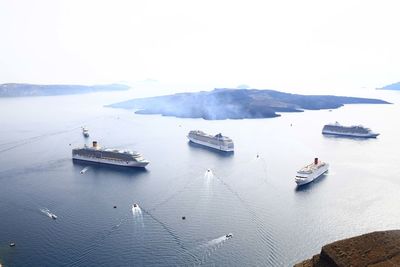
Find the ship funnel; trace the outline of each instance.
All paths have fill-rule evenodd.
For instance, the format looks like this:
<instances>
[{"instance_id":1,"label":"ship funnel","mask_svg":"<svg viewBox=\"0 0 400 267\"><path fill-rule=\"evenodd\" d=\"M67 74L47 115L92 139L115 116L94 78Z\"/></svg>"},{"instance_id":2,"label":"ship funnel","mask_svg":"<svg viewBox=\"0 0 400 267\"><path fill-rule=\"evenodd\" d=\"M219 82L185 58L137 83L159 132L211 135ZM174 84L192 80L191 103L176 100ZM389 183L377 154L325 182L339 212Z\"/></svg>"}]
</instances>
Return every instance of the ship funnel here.
<instances>
[{"instance_id":1,"label":"ship funnel","mask_svg":"<svg viewBox=\"0 0 400 267\"><path fill-rule=\"evenodd\" d=\"M314 160L314 164L317 165L318 163L318 158L315 158Z\"/></svg>"},{"instance_id":2,"label":"ship funnel","mask_svg":"<svg viewBox=\"0 0 400 267\"><path fill-rule=\"evenodd\" d=\"M97 141L93 141L93 148L97 148Z\"/></svg>"}]
</instances>

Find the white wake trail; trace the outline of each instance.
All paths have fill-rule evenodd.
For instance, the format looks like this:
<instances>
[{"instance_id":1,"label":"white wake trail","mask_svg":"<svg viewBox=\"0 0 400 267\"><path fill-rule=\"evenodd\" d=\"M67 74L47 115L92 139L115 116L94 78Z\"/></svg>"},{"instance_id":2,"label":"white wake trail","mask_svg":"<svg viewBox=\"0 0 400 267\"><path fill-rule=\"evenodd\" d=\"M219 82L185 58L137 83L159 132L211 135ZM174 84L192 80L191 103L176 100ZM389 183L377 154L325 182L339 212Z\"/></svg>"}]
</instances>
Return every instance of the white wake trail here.
<instances>
[{"instance_id":1,"label":"white wake trail","mask_svg":"<svg viewBox=\"0 0 400 267\"><path fill-rule=\"evenodd\" d=\"M50 218L55 219L58 217L48 209L47 208L43 208L39 210L41 211L41 212L46 215Z\"/></svg>"}]
</instances>

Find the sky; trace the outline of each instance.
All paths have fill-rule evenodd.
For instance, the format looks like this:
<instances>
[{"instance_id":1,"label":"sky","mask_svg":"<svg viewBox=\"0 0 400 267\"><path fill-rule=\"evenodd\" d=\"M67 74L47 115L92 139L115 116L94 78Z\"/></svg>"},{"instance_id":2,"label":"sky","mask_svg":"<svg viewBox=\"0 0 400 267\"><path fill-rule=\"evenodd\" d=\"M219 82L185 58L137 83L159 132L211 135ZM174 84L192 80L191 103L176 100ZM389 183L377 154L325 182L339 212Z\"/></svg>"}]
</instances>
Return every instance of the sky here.
<instances>
[{"instance_id":1,"label":"sky","mask_svg":"<svg viewBox=\"0 0 400 267\"><path fill-rule=\"evenodd\" d=\"M89 84L120 82L131 84L140 81L157 81L164 84L205 85L219 87L235 87L242 84L255 88L265 88L290 91L307 90L330 92L345 88L373 88L400 81L399 67L400 55L400 35L398 31L400 24L400 1L396 0L329 0L282 0L278 1L192 0L109 0L0 0L0 84L6 82Z\"/></svg>"}]
</instances>

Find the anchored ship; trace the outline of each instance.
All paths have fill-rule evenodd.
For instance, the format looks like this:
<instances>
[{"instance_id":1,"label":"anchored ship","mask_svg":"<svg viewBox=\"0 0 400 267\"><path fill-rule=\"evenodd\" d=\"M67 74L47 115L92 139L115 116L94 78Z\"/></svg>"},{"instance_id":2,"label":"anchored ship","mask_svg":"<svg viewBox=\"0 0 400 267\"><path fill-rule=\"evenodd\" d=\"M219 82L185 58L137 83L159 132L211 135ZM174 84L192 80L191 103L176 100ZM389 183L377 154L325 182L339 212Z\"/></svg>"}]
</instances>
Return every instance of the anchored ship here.
<instances>
[{"instance_id":1,"label":"anchored ship","mask_svg":"<svg viewBox=\"0 0 400 267\"><path fill-rule=\"evenodd\" d=\"M361 126L362 125L356 126L343 126L337 122L333 124L328 124L323 127L322 134L332 135L345 136L355 137L370 138L376 138L379 134L380 133L375 133L371 131L371 129Z\"/></svg>"},{"instance_id":2,"label":"anchored ship","mask_svg":"<svg viewBox=\"0 0 400 267\"><path fill-rule=\"evenodd\" d=\"M207 134L202 131L198 130L194 130L189 132L188 136L187 136L190 141L194 143L209 147L219 150L227 152L231 152L234 151L234 144L232 140L228 137L224 136L220 133L216 135L211 135Z\"/></svg>"},{"instance_id":3,"label":"anchored ship","mask_svg":"<svg viewBox=\"0 0 400 267\"><path fill-rule=\"evenodd\" d=\"M86 127L82 127L82 133L84 137L89 137L89 133L87 128Z\"/></svg>"},{"instance_id":4,"label":"anchored ship","mask_svg":"<svg viewBox=\"0 0 400 267\"><path fill-rule=\"evenodd\" d=\"M319 177L323 174L328 171L329 165L328 163L322 162L317 158L315 158L313 163L310 164L305 166L297 172L296 179L295 177L295 182L299 185L303 185L311 182Z\"/></svg>"},{"instance_id":5,"label":"anchored ship","mask_svg":"<svg viewBox=\"0 0 400 267\"><path fill-rule=\"evenodd\" d=\"M148 162L140 153L128 150L120 150L116 149L104 148L99 147L96 141L93 141L93 147L84 146L83 148L76 148L72 150L72 158L75 160L80 160L98 163L101 163L114 165L132 167L144 167L150 163Z\"/></svg>"}]
</instances>

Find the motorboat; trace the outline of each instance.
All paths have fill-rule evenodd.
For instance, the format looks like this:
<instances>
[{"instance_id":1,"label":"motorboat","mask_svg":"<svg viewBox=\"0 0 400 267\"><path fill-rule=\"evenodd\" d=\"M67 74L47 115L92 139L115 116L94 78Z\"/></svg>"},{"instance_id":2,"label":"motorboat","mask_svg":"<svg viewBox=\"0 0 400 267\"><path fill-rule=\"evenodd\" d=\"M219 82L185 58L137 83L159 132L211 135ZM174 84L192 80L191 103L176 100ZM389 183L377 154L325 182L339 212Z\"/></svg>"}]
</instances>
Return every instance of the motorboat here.
<instances>
[{"instance_id":1,"label":"motorboat","mask_svg":"<svg viewBox=\"0 0 400 267\"><path fill-rule=\"evenodd\" d=\"M84 137L89 137L89 132L87 128L86 127L82 127L82 133Z\"/></svg>"}]
</instances>

